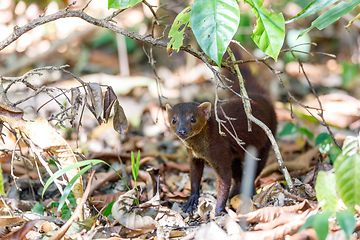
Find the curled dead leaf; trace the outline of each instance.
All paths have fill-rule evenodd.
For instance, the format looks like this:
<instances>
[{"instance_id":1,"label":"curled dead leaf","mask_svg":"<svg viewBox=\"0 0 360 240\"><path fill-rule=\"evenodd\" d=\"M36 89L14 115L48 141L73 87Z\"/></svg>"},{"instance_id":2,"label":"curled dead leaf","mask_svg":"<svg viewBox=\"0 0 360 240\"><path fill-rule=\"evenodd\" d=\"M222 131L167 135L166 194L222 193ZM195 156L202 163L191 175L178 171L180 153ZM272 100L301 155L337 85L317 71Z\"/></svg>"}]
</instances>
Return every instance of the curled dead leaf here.
<instances>
[{"instance_id":1,"label":"curled dead leaf","mask_svg":"<svg viewBox=\"0 0 360 240\"><path fill-rule=\"evenodd\" d=\"M77 87L75 88L71 88L71 103L73 107L71 110L71 115L74 116L76 115L78 111L81 104L82 104L82 100L79 88Z\"/></svg>"},{"instance_id":2,"label":"curled dead leaf","mask_svg":"<svg viewBox=\"0 0 360 240\"><path fill-rule=\"evenodd\" d=\"M103 108L104 101L103 100L102 91L101 86L97 83L87 83L88 90L89 92L89 96L92 104L92 108L94 109L90 109L91 111L99 122L100 124L101 122L101 115Z\"/></svg>"},{"instance_id":3,"label":"curled dead leaf","mask_svg":"<svg viewBox=\"0 0 360 240\"><path fill-rule=\"evenodd\" d=\"M295 213L302 212L308 209L312 209L312 207L309 202L306 200L302 202L302 203L291 206L275 207L266 207L250 213L242 215L238 215L239 219L244 220L248 222L269 222L273 220L283 213Z\"/></svg>"},{"instance_id":4,"label":"curled dead leaf","mask_svg":"<svg viewBox=\"0 0 360 240\"><path fill-rule=\"evenodd\" d=\"M204 219L214 219L215 215L216 200L212 195L208 194L202 194L198 201L199 201L198 206L197 213Z\"/></svg>"},{"instance_id":5,"label":"curled dead leaf","mask_svg":"<svg viewBox=\"0 0 360 240\"><path fill-rule=\"evenodd\" d=\"M11 107L8 106L0 102L0 115L3 115L16 118L17 119L22 119L23 113L23 111L19 109Z\"/></svg>"},{"instance_id":6,"label":"curled dead leaf","mask_svg":"<svg viewBox=\"0 0 360 240\"><path fill-rule=\"evenodd\" d=\"M113 205L112 209L112 213L114 217L120 224L129 229L137 231L146 232L155 229L155 222L154 218L155 218L157 214L159 209L159 205L149 204L147 207L141 208L135 205L136 194L136 190L132 189L123 195L121 195L118 199Z\"/></svg>"},{"instance_id":7,"label":"curled dead leaf","mask_svg":"<svg viewBox=\"0 0 360 240\"><path fill-rule=\"evenodd\" d=\"M21 227L16 231L12 232L5 236L1 237L1 239L6 240L23 239L24 239L26 235L34 226L37 222L39 220L30 220L32 221L28 221Z\"/></svg>"},{"instance_id":8,"label":"curled dead leaf","mask_svg":"<svg viewBox=\"0 0 360 240\"><path fill-rule=\"evenodd\" d=\"M112 87L108 86L107 85L107 89L105 93L104 102L104 115L103 117L106 123L108 121L113 104L117 101L117 97Z\"/></svg>"},{"instance_id":9,"label":"curled dead leaf","mask_svg":"<svg viewBox=\"0 0 360 240\"><path fill-rule=\"evenodd\" d=\"M127 119L123 109L120 105L117 99L115 102L114 109L115 115L114 113L113 126L115 131L121 134L124 134L127 129L128 125Z\"/></svg>"}]
</instances>

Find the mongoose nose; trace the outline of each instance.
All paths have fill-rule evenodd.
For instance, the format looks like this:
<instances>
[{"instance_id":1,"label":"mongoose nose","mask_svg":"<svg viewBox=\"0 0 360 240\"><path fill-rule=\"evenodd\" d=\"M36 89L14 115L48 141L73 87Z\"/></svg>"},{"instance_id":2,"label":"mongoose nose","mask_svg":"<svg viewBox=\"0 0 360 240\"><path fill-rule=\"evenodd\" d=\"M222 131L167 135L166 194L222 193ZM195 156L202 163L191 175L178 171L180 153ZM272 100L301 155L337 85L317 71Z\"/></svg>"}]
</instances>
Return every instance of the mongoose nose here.
<instances>
[{"instance_id":1,"label":"mongoose nose","mask_svg":"<svg viewBox=\"0 0 360 240\"><path fill-rule=\"evenodd\" d=\"M186 135L186 130L184 129L179 129L178 131L178 135L182 136Z\"/></svg>"}]
</instances>

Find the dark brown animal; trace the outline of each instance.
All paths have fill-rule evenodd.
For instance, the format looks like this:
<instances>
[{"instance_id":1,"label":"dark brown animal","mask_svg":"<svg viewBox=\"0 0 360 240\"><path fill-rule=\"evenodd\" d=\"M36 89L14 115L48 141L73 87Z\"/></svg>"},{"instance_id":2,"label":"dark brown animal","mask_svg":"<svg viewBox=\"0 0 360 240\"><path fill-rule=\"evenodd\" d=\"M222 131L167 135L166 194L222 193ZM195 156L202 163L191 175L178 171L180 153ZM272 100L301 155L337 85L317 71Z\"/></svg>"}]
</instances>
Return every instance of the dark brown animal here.
<instances>
[{"instance_id":1,"label":"dark brown animal","mask_svg":"<svg viewBox=\"0 0 360 240\"><path fill-rule=\"evenodd\" d=\"M200 184L205 162L207 162L215 171L217 175L217 202L215 214L218 215L225 210L226 202L229 196L234 196L239 192L242 175L242 164L244 157L244 151L238 144L235 139L222 129L222 131L226 133L225 137L219 134L219 125L215 118L214 110L211 110L211 105L208 101L201 104L193 102L175 104L172 108L167 103L166 107L170 128L186 146L190 161L191 196L184 206L184 211L188 212L192 212L196 209L198 202L200 188ZM259 160L256 174L260 173L266 162L271 144L264 131L256 125L252 123L252 132L248 132L248 127L247 118L240 98L233 98L227 102L218 107L217 112L220 119L226 120L223 111L229 117L236 120L231 121L232 125L225 123L226 127L231 130L233 125L238 137L245 143L245 149L249 144L257 147ZM267 125L275 136L277 123L275 112L272 104L265 90L263 90L252 76L247 79L246 85L251 102L252 110L253 115ZM231 177L235 180L230 194Z\"/></svg>"}]
</instances>

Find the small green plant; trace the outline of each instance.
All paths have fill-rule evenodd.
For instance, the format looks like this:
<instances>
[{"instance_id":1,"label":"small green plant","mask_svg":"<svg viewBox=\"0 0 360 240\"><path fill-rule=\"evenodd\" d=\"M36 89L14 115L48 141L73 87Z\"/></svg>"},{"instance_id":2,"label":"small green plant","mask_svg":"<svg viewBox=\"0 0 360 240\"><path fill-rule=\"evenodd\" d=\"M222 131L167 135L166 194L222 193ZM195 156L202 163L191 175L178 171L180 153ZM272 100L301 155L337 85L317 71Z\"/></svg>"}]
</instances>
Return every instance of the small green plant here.
<instances>
[{"instance_id":1,"label":"small green plant","mask_svg":"<svg viewBox=\"0 0 360 240\"><path fill-rule=\"evenodd\" d=\"M337 157L341 152L340 148L336 146L330 134L323 132L325 133L321 133L316 137L315 142L315 146L319 145L319 151L323 154L329 154L329 158L332 164L333 164L335 160ZM305 128L302 128L298 126L291 122L288 122L283 128L277 135L277 137L283 137L281 136L291 135L296 133L300 133L302 138L306 137L310 140L314 141L314 133L313 133Z\"/></svg>"},{"instance_id":2,"label":"small green plant","mask_svg":"<svg viewBox=\"0 0 360 240\"><path fill-rule=\"evenodd\" d=\"M322 133L318 135L315 141L315 145L319 145L319 151L323 154L329 154L329 158L331 163L334 164L335 160L341 152L341 149L337 146L335 145L333 140L329 133Z\"/></svg>"},{"instance_id":3,"label":"small green plant","mask_svg":"<svg viewBox=\"0 0 360 240\"><path fill-rule=\"evenodd\" d=\"M139 169L140 154L140 150L139 150L137 155L136 160L133 152L131 152L131 158L132 172L135 184L136 193L137 197L136 200L136 204L139 205L139 198L137 186L137 181Z\"/></svg>"},{"instance_id":4,"label":"small green plant","mask_svg":"<svg viewBox=\"0 0 360 240\"><path fill-rule=\"evenodd\" d=\"M328 233L328 220L330 216L336 216L336 220L338 224L345 232L348 238L349 238L354 231L356 222L354 215L355 211L355 205L360 205L360 141L360 137L354 137L348 136L344 142L342 152L337 157L334 163L334 171L332 172L319 171L316 182L315 188L318 201L325 201L322 207L324 211L308 218L305 224L300 230L310 227L314 228L320 240L325 239ZM337 212L337 205L340 198L347 208L347 211L343 211ZM325 139L324 142L328 139L325 135L320 138ZM326 149L330 149L328 146Z\"/></svg>"},{"instance_id":5,"label":"small green plant","mask_svg":"<svg viewBox=\"0 0 360 240\"><path fill-rule=\"evenodd\" d=\"M91 168L91 167L100 163L103 163L107 165L116 172L117 172L113 167L104 161L102 160L94 159L90 159L92 160L85 160L64 168L59 170L58 171L54 173L54 175L49 178L45 184L42 194L42 198L43 197L45 192L51 183L53 183L55 179L56 179L64 174L68 171L76 168L80 168L83 167L70 181L64 189L63 193L59 202L58 209L64 210L63 206L64 206L66 199L68 199L69 195L71 192L72 187L75 182L77 178L81 176ZM125 184L129 191L130 189L126 182L119 173L117 173L122 181L125 183ZM73 206L76 206L76 202L75 205Z\"/></svg>"},{"instance_id":6,"label":"small green plant","mask_svg":"<svg viewBox=\"0 0 360 240\"><path fill-rule=\"evenodd\" d=\"M288 122L283 128L277 135L277 137L283 137L281 136L291 135L296 133L300 133L302 136L306 136L311 140L315 139L314 138L314 133L313 133L307 129L306 128L302 128L298 126L291 122Z\"/></svg>"},{"instance_id":7,"label":"small green plant","mask_svg":"<svg viewBox=\"0 0 360 240\"><path fill-rule=\"evenodd\" d=\"M43 215L44 213L45 206L42 204L38 202L32 207L31 212L39 213L37 214Z\"/></svg>"}]
</instances>

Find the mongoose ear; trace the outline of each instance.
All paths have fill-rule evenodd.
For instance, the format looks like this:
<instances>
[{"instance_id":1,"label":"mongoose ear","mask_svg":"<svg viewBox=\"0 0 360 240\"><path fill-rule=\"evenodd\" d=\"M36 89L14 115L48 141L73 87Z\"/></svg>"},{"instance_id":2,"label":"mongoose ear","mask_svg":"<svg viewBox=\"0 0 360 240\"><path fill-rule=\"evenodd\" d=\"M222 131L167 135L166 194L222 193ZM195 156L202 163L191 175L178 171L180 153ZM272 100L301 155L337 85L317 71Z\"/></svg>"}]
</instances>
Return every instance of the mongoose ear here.
<instances>
[{"instance_id":1,"label":"mongoose ear","mask_svg":"<svg viewBox=\"0 0 360 240\"><path fill-rule=\"evenodd\" d=\"M166 111L168 114L172 109L170 105L168 104L165 105Z\"/></svg>"},{"instance_id":2,"label":"mongoose ear","mask_svg":"<svg viewBox=\"0 0 360 240\"><path fill-rule=\"evenodd\" d=\"M204 115L206 120L208 120L210 118L211 114L211 103L207 102L205 102L201 104L198 107L200 110Z\"/></svg>"}]
</instances>

